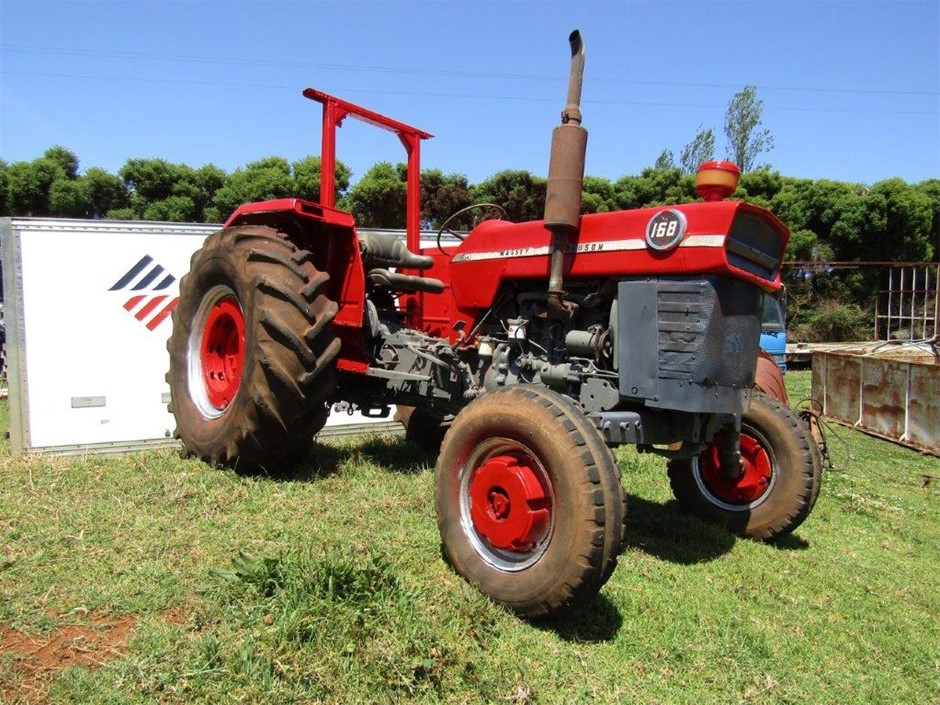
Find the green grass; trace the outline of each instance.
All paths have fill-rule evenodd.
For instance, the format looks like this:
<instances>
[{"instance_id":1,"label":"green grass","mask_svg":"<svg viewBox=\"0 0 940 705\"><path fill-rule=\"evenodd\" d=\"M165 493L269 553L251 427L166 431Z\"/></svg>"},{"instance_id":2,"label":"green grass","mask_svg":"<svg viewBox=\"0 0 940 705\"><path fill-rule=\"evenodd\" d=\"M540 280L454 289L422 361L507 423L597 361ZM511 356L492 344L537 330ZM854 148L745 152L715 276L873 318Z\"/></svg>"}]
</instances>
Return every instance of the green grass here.
<instances>
[{"instance_id":1,"label":"green grass","mask_svg":"<svg viewBox=\"0 0 940 705\"><path fill-rule=\"evenodd\" d=\"M553 622L527 624L490 603L456 577L443 560L433 512L433 459L395 438L366 438L318 448L308 463L282 479L217 470L167 451L112 458L16 458L0 447L0 624L37 636L102 615L136 617L137 623L124 655L98 668L74 667L49 676L47 695L55 703L317 703L363 702L486 703L937 703L940 690L940 460L839 428L852 453L848 470L827 474L816 510L795 534L776 547L743 541L682 514L671 498L662 460L623 449L617 452L630 498L629 543L617 569L595 603ZM13 692L23 672L14 653L0 655L0 692ZM792 401L808 396L809 372L788 374Z\"/></svg>"}]
</instances>

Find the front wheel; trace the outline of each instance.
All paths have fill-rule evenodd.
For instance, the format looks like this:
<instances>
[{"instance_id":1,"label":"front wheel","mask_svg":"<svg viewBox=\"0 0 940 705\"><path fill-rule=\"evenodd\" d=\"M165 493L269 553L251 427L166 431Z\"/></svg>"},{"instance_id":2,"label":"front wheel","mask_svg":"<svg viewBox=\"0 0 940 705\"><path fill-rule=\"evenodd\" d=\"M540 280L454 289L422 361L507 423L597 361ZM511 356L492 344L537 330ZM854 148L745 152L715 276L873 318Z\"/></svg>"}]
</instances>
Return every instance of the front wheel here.
<instances>
[{"instance_id":1,"label":"front wheel","mask_svg":"<svg viewBox=\"0 0 940 705\"><path fill-rule=\"evenodd\" d=\"M472 402L459 413L445 437L436 468L436 508L444 549L454 569L492 599L524 617L545 617L594 596L608 578L622 549L625 498L615 460L579 409L559 394L535 387L517 386L496 390Z\"/></svg>"},{"instance_id":2,"label":"front wheel","mask_svg":"<svg viewBox=\"0 0 940 705\"><path fill-rule=\"evenodd\" d=\"M802 523L811 511L820 490L821 463L816 445L810 432L795 413L776 399L755 391L748 410L743 417L740 445L743 467L739 476L729 477L721 466L719 444L715 442L699 456L690 460L673 460L667 466L673 494L682 508L709 522L725 525L736 534L757 540L772 541L790 533Z\"/></svg>"}]
</instances>

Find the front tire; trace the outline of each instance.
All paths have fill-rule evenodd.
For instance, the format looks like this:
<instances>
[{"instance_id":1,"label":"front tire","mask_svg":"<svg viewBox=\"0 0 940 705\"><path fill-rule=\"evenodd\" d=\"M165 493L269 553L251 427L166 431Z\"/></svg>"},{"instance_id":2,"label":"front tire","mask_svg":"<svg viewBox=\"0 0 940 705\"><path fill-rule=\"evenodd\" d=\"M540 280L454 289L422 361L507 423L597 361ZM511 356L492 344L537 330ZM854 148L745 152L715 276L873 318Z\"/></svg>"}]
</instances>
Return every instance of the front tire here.
<instances>
[{"instance_id":1,"label":"front tire","mask_svg":"<svg viewBox=\"0 0 940 705\"><path fill-rule=\"evenodd\" d=\"M579 409L555 392L522 385L492 391L472 402L459 413L445 437L437 463L435 496L439 527L446 554L455 570L495 601L527 618L547 617L594 596L608 578L622 549L625 498L615 461Z\"/></svg>"},{"instance_id":2,"label":"front tire","mask_svg":"<svg viewBox=\"0 0 940 705\"><path fill-rule=\"evenodd\" d=\"M776 399L755 391L742 421L741 448L744 471L739 478L728 479L720 466L718 444L714 443L699 456L690 460L674 460L667 465L672 492L682 508L706 521L727 526L733 532L744 537L764 541L773 541L792 532L806 519L817 499L821 482L821 460L811 433L793 411Z\"/></svg>"},{"instance_id":3,"label":"front tire","mask_svg":"<svg viewBox=\"0 0 940 705\"><path fill-rule=\"evenodd\" d=\"M211 463L249 469L264 467L272 470L300 460L310 449L315 434L324 426L328 413L325 402L335 387L335 363L340 343L331 330L337 307L323 292L329 275L316 269L309 252L298 249L284 234L264 226L240 226L213 233L192 257L190 272L181 279L179 304L173 313L173 331L169 340L170 368L167 378L171 389L170 411L176 416L177 431L186 451Z\"/></svg>"}]
</instances>

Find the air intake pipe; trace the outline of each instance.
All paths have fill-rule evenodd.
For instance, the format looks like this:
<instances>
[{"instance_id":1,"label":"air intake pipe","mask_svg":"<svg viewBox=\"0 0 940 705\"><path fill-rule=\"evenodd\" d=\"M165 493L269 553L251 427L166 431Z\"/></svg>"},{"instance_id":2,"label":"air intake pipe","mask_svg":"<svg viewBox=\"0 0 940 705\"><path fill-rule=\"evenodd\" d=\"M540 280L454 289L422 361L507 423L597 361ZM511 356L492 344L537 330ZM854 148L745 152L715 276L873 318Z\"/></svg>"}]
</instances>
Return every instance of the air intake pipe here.
<instances>
[{"instance_id":1,"label":"air intake pipe","mask_svg":"<svg viewBox=\"0 0 940 705\"><path fill-rule=\"evenodd\" d=\"M548 313L551 318L560 319L569 317L572 312L571 306L564 301L563 269L569 236L578 232L587 139L587 131L581 124L582 118L580 104L584 64L584 47L580 32L576 29L570 35L571 60L566 104L561 116L561 123L553 131L544 216L545 226L552 234L550 250L550 272L548 290Z\"/></svg>"}]
</instances>

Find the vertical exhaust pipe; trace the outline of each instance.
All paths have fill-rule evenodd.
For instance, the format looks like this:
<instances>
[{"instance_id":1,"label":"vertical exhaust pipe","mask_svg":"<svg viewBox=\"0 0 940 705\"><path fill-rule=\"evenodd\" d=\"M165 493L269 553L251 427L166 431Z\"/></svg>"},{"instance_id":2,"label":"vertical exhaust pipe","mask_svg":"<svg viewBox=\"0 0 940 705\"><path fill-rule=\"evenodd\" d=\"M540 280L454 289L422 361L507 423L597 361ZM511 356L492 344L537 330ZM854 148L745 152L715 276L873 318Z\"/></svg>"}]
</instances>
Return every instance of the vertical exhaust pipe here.
<instances>
[{"instance_id":1,"label":"vertical exhaust pipe","mask_svg":"<svg viewBox=\"0 0 940 705\"><path fill-rule=\"evenodd\" d=\"M584 46L579 30L574 30L569 37L571 59L566 104L561 116L561 123L553 131L544 216L545 226L552 234L550 250L550 272L548 290L548 313L551 318L560 319L569 317L573 311L571 305L564 301L563 267L569 236L578 232L587 139L587 130L581 125L582 117L580 106L584 64Z\"/></svg>"}]
</instances>

